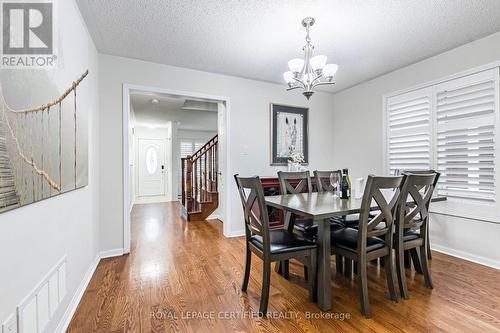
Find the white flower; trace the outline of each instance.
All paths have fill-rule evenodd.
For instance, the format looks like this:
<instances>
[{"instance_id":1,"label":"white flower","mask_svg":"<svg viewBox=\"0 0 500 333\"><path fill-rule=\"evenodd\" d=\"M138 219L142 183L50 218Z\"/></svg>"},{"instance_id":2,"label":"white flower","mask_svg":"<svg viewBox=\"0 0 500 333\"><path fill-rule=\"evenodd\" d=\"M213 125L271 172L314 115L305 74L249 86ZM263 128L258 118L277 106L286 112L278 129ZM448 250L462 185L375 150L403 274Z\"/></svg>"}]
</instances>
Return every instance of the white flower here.
<instances>
[{"instance_id":1,"label":"white flower","mask_svg":"<svg viewBox=\"0 0 500 333\"><path fill-rule=\"evenodd\" d=\"M293 152L288 156L288 160L292 162L293 163L303 163L305 162L303 154L299 152Z\"/></svg>"}]
</instances>

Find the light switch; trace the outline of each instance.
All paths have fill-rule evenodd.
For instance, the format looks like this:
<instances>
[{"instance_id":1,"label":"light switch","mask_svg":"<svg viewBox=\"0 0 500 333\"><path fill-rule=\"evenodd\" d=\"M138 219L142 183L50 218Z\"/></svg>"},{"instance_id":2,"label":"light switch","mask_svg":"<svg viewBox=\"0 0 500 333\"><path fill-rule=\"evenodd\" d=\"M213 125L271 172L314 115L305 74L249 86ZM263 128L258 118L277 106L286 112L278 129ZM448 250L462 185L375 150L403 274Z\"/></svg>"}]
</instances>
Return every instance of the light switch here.
<instances>
[{"instance_id":1,"label":"light switch","mask_svg":"<svg viewBox=\"0 0 500 333\"><path fill-rule=\"evenodd\" d=\"M11 314L7 320L2 324L2 333L16 333L18 332L17 327L17 317L13 314Z\"/></svg>"}]
</instances>

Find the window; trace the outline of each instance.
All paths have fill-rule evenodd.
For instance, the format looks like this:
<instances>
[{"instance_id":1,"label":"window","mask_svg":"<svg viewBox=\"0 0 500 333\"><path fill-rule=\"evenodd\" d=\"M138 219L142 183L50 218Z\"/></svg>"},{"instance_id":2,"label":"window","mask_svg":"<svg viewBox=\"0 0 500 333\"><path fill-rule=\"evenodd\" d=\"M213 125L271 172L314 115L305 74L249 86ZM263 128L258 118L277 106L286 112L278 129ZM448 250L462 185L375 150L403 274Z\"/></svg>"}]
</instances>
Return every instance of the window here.
<instances>
[{"instance_id":1,"label":"window","mask_svg":"<svg viewBox=\"0 0 500 333\"><path fill-rule=\"evenodd\" d=\"M497 201L498 180L495 174L499 154L496 142L499 137L499 69L495 68L408 92L386 97L385 103L386 127L386 171L392 174L395 170L416 169L437 169L441 174L437 190L438 194L462 200L472 200L493 203Z\"/></svg>"}]
</instances>

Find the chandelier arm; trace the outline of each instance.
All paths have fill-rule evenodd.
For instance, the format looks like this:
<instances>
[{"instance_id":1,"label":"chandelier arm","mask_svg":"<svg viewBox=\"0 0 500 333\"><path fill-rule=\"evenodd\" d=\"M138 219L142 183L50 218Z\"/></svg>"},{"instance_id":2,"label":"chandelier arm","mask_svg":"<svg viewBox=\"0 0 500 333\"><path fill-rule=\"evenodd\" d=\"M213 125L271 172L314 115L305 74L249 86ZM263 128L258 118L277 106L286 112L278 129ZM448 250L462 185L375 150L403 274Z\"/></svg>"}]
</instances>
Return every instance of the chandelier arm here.
<instances>
[{"instance_id":1,"label":"chandelier arm","mask_svg":"<svg viewBox=\"0 0 500 333\"><path fill-rule=\"evenodd\" d=\"M316 86L317 82L316 84L317 81L320 82L320 78L322 77L322 74L320 74L316 76L311 82L312 87Z\"/></svg>"},{"instance_id":2,"label":"chandelier arm","mask_svg":"<svg viewBox=\"0 0 500 333\"><path fill-rule=\"evenodd\" d=\"M332 85L336 83L332 81L330 82L331 81L326 81L324 82L319 82L315 84L312 88L317 87L315 86L328 85Z\"/></svg>"},{"instance_id":3,"label":"chandelier arm","mask_svg":"<svg viewBox=\"0 0 500 333\"><path fill-rule=\"evenodd\" d=\"M297 78L294 77L292 78L302 86L299 86L296 88L300 87L304 89L306 89L306 87L303 81Z\"/></svg>"},{"instance_id":4,"label":"chandelier arm","mask_svg":"<svg viewBox=\"0 0 500 333\"><path fill-rule=\"evenodd\" d=\"M288 91L289 91L301 88L304 89L303 87L299 86L293 86L295 87L290 87L285 90Z\"/></svg>"}]
</instances>

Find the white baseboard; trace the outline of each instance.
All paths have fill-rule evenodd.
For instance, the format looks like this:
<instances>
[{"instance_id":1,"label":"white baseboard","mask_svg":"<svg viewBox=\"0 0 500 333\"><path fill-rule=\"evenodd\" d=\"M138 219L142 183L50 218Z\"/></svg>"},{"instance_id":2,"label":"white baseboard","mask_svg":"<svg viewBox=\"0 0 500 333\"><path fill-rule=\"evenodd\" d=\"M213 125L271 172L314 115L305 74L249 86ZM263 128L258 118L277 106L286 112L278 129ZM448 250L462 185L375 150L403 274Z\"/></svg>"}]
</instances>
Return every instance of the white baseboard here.
<instances>
[{"instance_id":1,"label":"white baseboard","mask_svg":"<svg viewBox=\"0 0 500 333\"><path fill-rule=\"evenodd\" d=\"M62 333L66 331L77 308L84 293L101 259L98 254L91 264L86 273L80 284L76 290L67 308L57 326L55 332Z\"/></svg>"},{"instance_id":2,"label":"white baseboard","mask_svg":"<svg viewBox=\"0 0 500 333\"><path fill-rule=\"evenodd\" d=\"M233 231L227 234L224 234L225 237L231 238L236 237L240 237L245 235L245 230L243 229L244 230L234 231Z\"/></svg>"},{"instance_id":3,"label":"white baseboard","mask_svg":"<svg viewBox=\"0 0 500 333\"><path fill-rule=\"evenodd\" d=\"M439 252L446 254L479 264L483 265L500 270L500 262L487 258L480 256L475 255L464 251L454 249L434 243L431 246L431 250Z\"/></svg>"},{"instance_id":4,"label":"white baseboard","mask_svg":"<svg viewBox=\"0 0 500 333\"><path fill-rule=\"evenodd\" d=\"M113 257L120 256L124 254L124 252L123 248L116 248L118 249L114 249L103 251L100 252L100 258L103 259Z\"/></svg>"}]
</instances>

